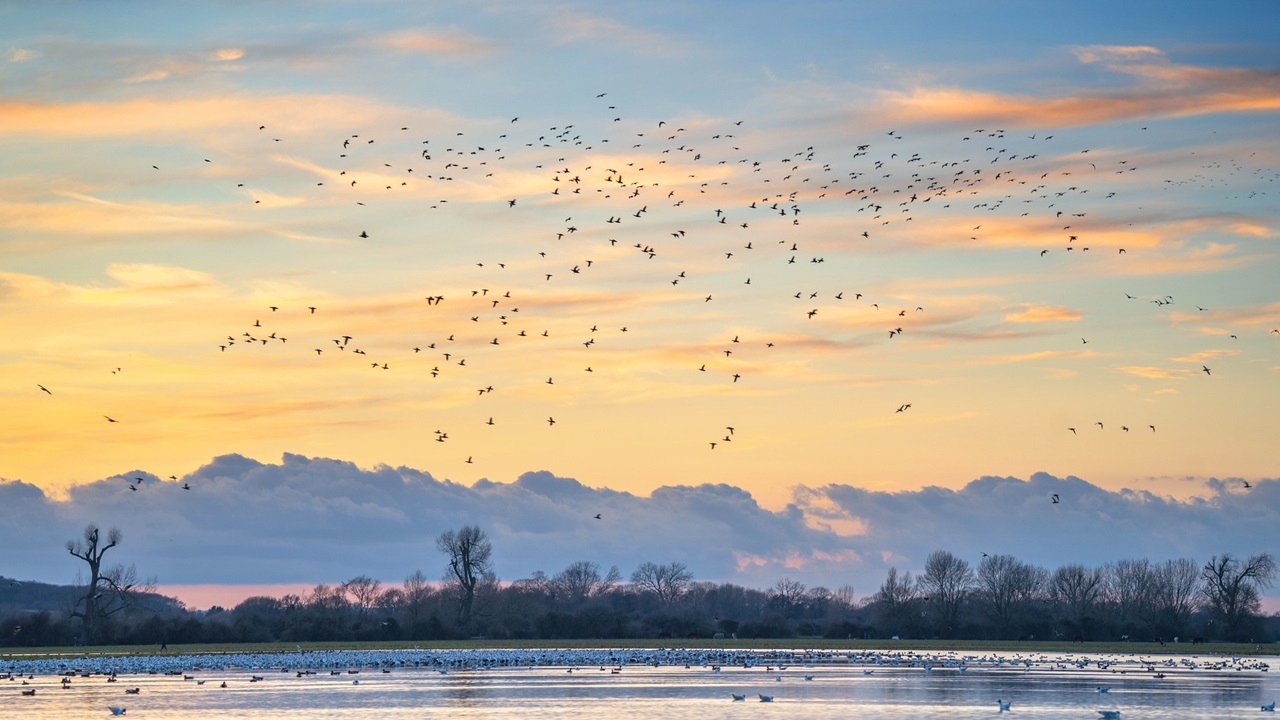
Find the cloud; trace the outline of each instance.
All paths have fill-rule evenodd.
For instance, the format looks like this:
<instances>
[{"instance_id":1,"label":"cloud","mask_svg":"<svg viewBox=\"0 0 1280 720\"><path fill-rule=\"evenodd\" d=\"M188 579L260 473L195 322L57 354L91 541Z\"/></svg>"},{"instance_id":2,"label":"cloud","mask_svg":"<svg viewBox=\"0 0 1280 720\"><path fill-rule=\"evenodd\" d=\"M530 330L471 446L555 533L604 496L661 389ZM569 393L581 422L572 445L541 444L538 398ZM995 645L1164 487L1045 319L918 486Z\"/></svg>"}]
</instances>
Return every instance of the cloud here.
<instances>
[{"instance_id":1,"label":"cloud","mask_svg":"<svg viewBox=\"0 0 1280 720\"><path fill-rule=\"evenodd\" d=\"M37 53L31 49L23 48L10 48L5 55L5 59L9 62L14 63L21 63L37 57Z\"/></svg>"},{"instance_id":2,"label":"cloud","mask_svg":"<svg viewBox=\"0 0 1280 720\"><path fill-rule=\"evenodd\" d=\"M1162 380L1180 378L1182 374L1169 371L1162 368L1147 366L1125 366L1114 368L1117 372L1148 379L1158 379Z\"/></svg>"},{"instance_id":3,"label":"cloud","mask_svg":"<svg viewBox=\"0 0 1280 720\"><path fill-rule=\"evenodd\" d=\"M139 83L152 82L168 78L171 73L167 70L154 70L140 73L123 79L124 83Z\"/></svg>"},{"instance_id":4,"label":"cloud","mask_svg":"<svg viewBox=\"0 0 1280 720\"><path fill-rule=\"evenodd\" d=\"M561 8L549 16L549 23L561 43L591 42L607 44L612 47L621 47L637 53L667 56L681 55L686 52L679 44L666 35L636 26L625 24L616 20L565 8Z\"/></svg>"},{"instance_id":5,"label":"cloud","mask_svg":"<svg viewBox=\"0 0 1280 720\"><path fill-rule=\"evenodd\" d=\"M1014 312L1007 312L1002 319L1007 322L1018 323L1067 322L1072 322L1080 320L1082 316L1080 312L1072 308L1065 307L1037 306L1024 306L1024 309Z\"/></svg>"},{"instance_id":6,"label":"cloud","mask_svg":"<svg viewBox=\"0 0 1280 720\"><path fill-rule=\"evenodd\" d=\"M237 455L222 456L175 482L136 469L71 488L62 500L20 481L0 482L0 542L12 551L7 575L66 582L78 569L60 548L89 522L122 529L126 539L112 559L131 563L166 585L338 582L362 573L393 583L420 568L431 576L444 564L432 545L440 531L477 523L493 540L498 573L505 581L556 570L581 559L628 570L645 561L686 563L699 580L724 580L765 588L786 574L810 585L837 586L852 582L860 592L873 592L891 564L917 572L929 552L941 548L975 560L981 552L1005 552L1049 568L1071 561L1094 565L1125 558L1197 557L1214 552L1248 553L1274 550L1259 541L1280 518L1280 480L1260 479L1246 494L1237 482L1209 481L1198 498L1177 500L1136 489L1108 491L1076 478L1035 474L1028 480L984 476L955 491L931 486L916 491L880 492L844 485L794 488L792 502L779 510L765 509L747 491L725 484L663 485L646 497L588 485L544 471L526 473L510 482L483 480L467 487L408 467L377 466L365 470L345 461L288 454L270 464Z\"/></svg>"},{"instance_id":7,"label":"cloud","mask_svg":"<svg viewBox=\"0 0 1280 720\"><path fill-rule=\"evenodd\" d=\"M1280 236L1280 231L1251 222L1240 222L1228 225L1225 229L1229 232L1242 236L1267 239Z\"/></svg>"},{"instance_id":8,"label":"cloud","mask_svg":"<svg viewBox=\"0 0 1280 720\"><path fill-rule=\"evenodd\" d=\"M1107 46L1095 45L1079 47L1073 51L1079 61L1086 64L1101 63L1114 66L1126 63L1143 62L1167 62L1167 58L1164 52L1152 46Z\"/></svg>"},{"instance_id":9,"label":"cloud","mask_svg":"<svg viewBox=\"0 0 1280 720\"><path fill-rule=\"evenodd\" d=\"M118 100L94 100L59 102L0 99L0 132L11 135L76 138L80 139L137 135L148 138L182 136L229 128L246 129L252 122L245 118L268 118L273 131L316 131L316 118L323 118L332 129L370 125L396 112L368 99L342 95L270 94L237 93L216 96L169 97L147 96ZM131 76L135 82L154 81L161 70L148 70Z\"/></svg>"},{"instance_id":10,"label":"cloud","mask_svg":"<svg viewBox=\"0 0 1280 720\"><path fill-rule=\"evenodd\" d=\"M465 55L472 56L489 52L490 43L482 39L455 29L445 32L440 32L422 29L407 29L378 37L375 41L388 48L403 52L434 55Z\"/></svg>"},{"instance_id":11,"label":"cloud","mask_svg":"<svg viewBox=\"0 0 1280 720\"><path fill-rule=\"evenodd\" d=\"M1084 65L1097 65L1110 72L1132 77L1131 86L1099 91L1084 91L1061 97L1049 97L923 86L905 90L888 90L881 92L889 119L904 122L926 116L934 121L977 122L1008 127L1065 127L1160 116L1179 117L1225 112L1273 111L1280 108L1280 77L1274 71L1237 68L1209 68L1174 64L1160 49L1143 46L1093 46L1075 49L1075 57Z\"/></svg>"},{"instance_id":12,"label":"cloud","mask_svg":"<svg viewBox=\"0 0 1280 720\"><path fill-rule=\"evenodd\" d=\"M72 244L81 242L84 236L126 238L160 235L185 237L196 232L218 234L244 231L249 225L223 216L225 207L214 205L167 203L142 200L127 202L108 200L90 194L67 190L54 190L52 199L41 202L0 202L0 227L49 233L57 244Z\"/></svg>"}]
</instances>

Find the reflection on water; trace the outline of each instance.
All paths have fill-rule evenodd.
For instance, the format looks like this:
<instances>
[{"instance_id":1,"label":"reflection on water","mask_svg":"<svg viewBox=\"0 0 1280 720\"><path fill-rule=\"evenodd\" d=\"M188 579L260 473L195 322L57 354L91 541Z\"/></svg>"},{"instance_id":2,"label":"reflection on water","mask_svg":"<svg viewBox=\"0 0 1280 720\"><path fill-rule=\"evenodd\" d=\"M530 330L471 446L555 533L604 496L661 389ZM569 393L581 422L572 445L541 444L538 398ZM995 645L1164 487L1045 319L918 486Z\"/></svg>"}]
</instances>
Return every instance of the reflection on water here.
<instances>
[{"instance_id":1,"label":"reflection on water","mask_svg":"<svg viewBox=\"0 0 1280 720\"><path fill-rule=\"evenodd\" d=\"M107 706L125 706L128 718L203 719L343 718L349 720L428 717L447 714L450 718L796 718L974 718L1000 715L998 699L1011 704L1007 717L1058 718L1100 718L1099 710L1120 710L1123 718L1235 718L1251 715L1280 695L1280 673L1267 672L1259 659L1214 665L1215 658L1152 656L1120 662L1081 662L1082 656L1040 656L1015 662L941 656L934 662L871 662L868 656L829 655L828 663L713 667L709 665L506 666L477 669L403 666L298 672L297 657L281 656L274 670L202 669L180 674L121 674L113 682L105 675L64 677L53 672L0 680L0 718L47 720L111 717ZM774 703L760 703L759 695L772 695ZM745 695L746 701L733 701L733 694Z\"/></svg>"}]
</instances>

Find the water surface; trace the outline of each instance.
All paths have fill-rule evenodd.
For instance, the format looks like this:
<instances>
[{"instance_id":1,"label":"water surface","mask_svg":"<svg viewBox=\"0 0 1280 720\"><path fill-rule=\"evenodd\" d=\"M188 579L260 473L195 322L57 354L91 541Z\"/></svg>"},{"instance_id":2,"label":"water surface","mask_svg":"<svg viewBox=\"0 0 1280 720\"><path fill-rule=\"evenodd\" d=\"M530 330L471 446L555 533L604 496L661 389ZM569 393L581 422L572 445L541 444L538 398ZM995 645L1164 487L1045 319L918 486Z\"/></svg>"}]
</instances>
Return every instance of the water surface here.
<instances>
[{"instance_id":1,"label":"water surface","mask_svg":"<svg viewBox=\"0 0 1280 720\"><path fill-rule=\"evenodd\" d=\"M316 653L238 658L162 658L160 667L142 671L147 659L118 664L114 682L110 682L110 660L8 665L15 677L0 681L0 717L45 720L111 717L108 706L127 707L126 717L186 720L340 718L351 720L441 717L535 719L601 717L624 718L840 718L979 718L1000 716L997 699L1011 703L1005 718L1101 718L1097 710L1121 710L1121 718L1237 718L1261 714L1260 707L1280 695L1280 674L1270 672L1262 658L1163 656L1109 656L990 653L979 656L832 652L800 657L796 664L776 655L731 654L717 657L735 664L706 662L707 654L670 655L645 651L614 654L565 652L561 654L530 653L512 656L490 654Z\"/></svg>"}]
</instances>

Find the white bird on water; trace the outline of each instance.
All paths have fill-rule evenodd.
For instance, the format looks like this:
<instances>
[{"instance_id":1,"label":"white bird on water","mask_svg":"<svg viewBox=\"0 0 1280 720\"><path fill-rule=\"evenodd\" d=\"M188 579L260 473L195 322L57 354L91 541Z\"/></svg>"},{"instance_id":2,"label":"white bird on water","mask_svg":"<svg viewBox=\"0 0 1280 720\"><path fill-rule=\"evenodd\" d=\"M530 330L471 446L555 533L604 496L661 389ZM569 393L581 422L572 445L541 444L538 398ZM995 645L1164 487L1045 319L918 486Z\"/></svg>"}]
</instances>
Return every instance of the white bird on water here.
<instances>
[{"instance_id":1,"label":"white bird on water","mask_svg":"<svg viewBox=\"0 0 1280 720\"><path fill-rule=\"evenodd\" d=\"M770 695L758 694L760 702L772 702L775 696Z\"/></svg>"},{"instance_id":2,"label":"white bird on water","mask_svg":"<svg viewBox=\"0 0 1280 720\"><path fill-rule=\"evenodd\" d=\"M1261 711L1268 712L1274 712L1275 710L1276 702L1273 700L1270 704L1261 706Z\"/></svg>"},{"instance_id":3,"label":"white bird on water","mask_svg":"<svg viewBox=\"0 0 1280 720\"><path fill-rule=\"evenodd\" d=\"M1011 710L1011 701L1003 701L1002 699L998 699L997 701L999 709L999 712L1003 712Z\"/></svg>"},{"instance_id":4,"label":"white bird on water","mask_svg":"<svg viewBox=\"0 0 1280 720\"><path fill-rule=\"evenodd\" d=\"M108 710L115 716L120 716L125 714L127 709L122 707L114 706L108 706Z\"/></svg>"},{"instance_id":5,"label":"white bird on water","mask_svg":"<svg viewBox=\"0 0 1280 720\"><path fill-rule=\"evenodd\" d=\"M732 699L734 701L745 701L745 694L739 694L731 693Z\"/></svg>"}]
</instances>

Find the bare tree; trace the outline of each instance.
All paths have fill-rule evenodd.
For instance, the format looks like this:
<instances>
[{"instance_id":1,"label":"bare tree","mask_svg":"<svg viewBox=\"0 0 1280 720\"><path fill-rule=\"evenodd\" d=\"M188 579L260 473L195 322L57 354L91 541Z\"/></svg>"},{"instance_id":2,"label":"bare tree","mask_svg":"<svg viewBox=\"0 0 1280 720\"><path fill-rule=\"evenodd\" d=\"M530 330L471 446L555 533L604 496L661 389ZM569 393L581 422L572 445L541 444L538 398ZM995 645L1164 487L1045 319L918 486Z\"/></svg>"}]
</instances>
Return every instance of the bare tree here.
<instances>
[{"instance_id":1,"label":"bare tree","mask_svg":"<svg viewBox=\"0 0 1280 720\"><path fill-rule=\"evenodd\" d=\"M770 599L770 605L785 615L790 615L802 609L806 598L806 585L789 577L783 577L777 581L769 593Z\"/></svg>"},{"instance_id":2,"label":"bare tree","mask_svg":"<svg viewBox=\"0 0 1280 720\"><path fill-rule=\"evenodd\" d=\"M915 627L916 602L920 596L917 586L909 570L899 575L896 567L890 567L886 579L881 585L873 598L877 620L882 629L890 635L900 635L907 634L910 628Z\"/></svg>"},{"instance_id":3,"label":"bare tree","mask_svg":"<svg viewBox=\"0 0 1280 720\"><path fill-rule=\"evenodd\" d=\"M425 576L419 569L405 579L402 588L403 606L411 628L423 620L433 591Z\"/></svg>"},{"instance_id":4,"label":"bare tree","mask_svg":"<svg viewBox=\"0 0 1280 720\"><path fill-rule=\"evenodd\" d=\"M351 596L360 616L367 615L369 611L375 607L381 592L381 582L364 575L360 575L342 584L341 589Z\"/></svg>"},{"instance_id":5,"label":"bare tree","mask_svg":"<svg viewBox=\"0 0 1280 720\"><path fill-rule=\"evenodd\" d=\"M1072 564L1057 568L1049 579L1048 586L1049 594L1058 609L1059 617L1069 621L1072 627L1081 631L1096 611L1098 604L1103 597L1106 587L1106 571L1102 568L1088 568L1080 564Z\"/></svg>"},{"instance_id":6,"label":"bare tree","mask_svg":"<svg viewBox=\"0 0 1280 720\"><path fill-rule=\"evenodd\" d=\"M1155 582L1152 598L1154 614L1170 633L1176 635L1183 631L1196 608L1199 597L1199 572L1195 561L1188 558L1169 560L1152 569Z\"/></svg>"},{"instance_id":7,"label":"bare tree","mask_svg":"<svg viewBox=\"0 0 1280 720\"><path fill-rule=\"evenodd\" d=\"M1260 608L1261 590L1270 586L1276 578L1277 566L1272 556L1268 553L1257 554L1249 557L1247 561L1242 561L1225 552L1222 556L1214 556L1201 570L1201 590L1213 619L1220 622L1224 638L1231 640L1240 638L1245 623L1256 615Z\"/></svg>"},{"instance_id":8,"label":"bare tree","mask_svg":"<svg viewBox=\"0 0 1280 720\"><path fill-rule=\"evenodd\" d=\"M854 586L845 583L831 593L831 602L839 610L846 611L854 609L857 605L858 601Z\"/></svg>"},{"instance_id":9,"label":"bare tree","mask_svg":"<svg viewBox=\"0 0 1280 720\"><path fill-rule=\"evenodd\" d=\"M983 558L977 570L976 577L989 613L1006 634L1011 633L1034 597L1043 585L1046 577L1045 571L1008 555L999 554Z\"/></svg>"},{"instance_id":10,"label":"bare tree","mask_svg":"<svg viewBox=\"0 0 1280 720\"><path fill-rule=\"evenodd\" d=\"M140 595L154 591L154 579L139 580L133 565L127 567L121 564L104 567L104 555L120 543L123 537L119 529L113 528L108 531L105 541L96 525L91 523L85 529L81 539L69 540L65 545L69 554L85 562L88 567L89 578L83 596L79 598L70 616L82 619L85 643L95 643L101 641L105 623L113 614L134 607Z\"/></svg>"},{"instance_id":11,"label":"bare tree","mask_svg":"<svg viewBox=\"0 0 1280 720\"><path fill-rule=\"evenodd\" d=\"M608 592L622 579L617 566L611 567L605 576L601 577L599 565L590 561L577 561L544 583L556 598L571 608L575 608L589 599Z\"/></svg>"},{"instance_id":12,"label":"bare tree","mask_svg":"<svg viewBox=\"0 0 1280 720\"><path fill-rule=\"evenodd\" d=\"M398 615L405 609L405 593L401 588L392 586L385 589L378 595L375 601L377 609L384 613L392 615Z\"/></svg>"},{"instance_id":13,"label":"bare tree","mask_svg":"<svg viewBox=\"0 0 1280 720\"><path fill-rule=\"evenodd\" d=\"M924 572L916 579L930 606L937 612L936 624L941 634L946 635L953 633L959 622L960 613L972 589L974 581L974 574L968 563L947 551L936 550L927 557Z\"/></svg>"},{"instance_id":14,"label":"bare tree","mask_svg":"<svg viewBox=\"0 0 1280 720\"><path fill-rule=\"evenodd\" d=\"M485 584L496 584L496 578L492 569L492 546L485 533L476 526L465 526L457 531L450 530L441 534L436 540L437 548L448 557L444 579L459 593L458 621L460 625L467 625L472 617L478 588Z\"/></svg>"},{"instance_id":15,"label":"bare tree","mask_svg":"<svg viewBox=\"0 0 1280 720\"><path fill-rule=\"evenodd\" d=\"M673 562L662 566L651 562L645 562L634 571L631 577L631 582L643 590L647 590L656 594L662 602L669 605L675 601L684 591L692 579L692 574L683 563Z\"/></svg>"},{"instance_id":16,"label":"bare tree","mask_svg":"<svg viewBox=\"0 0 1280 720\"><path fill-rule=\"evenodd\" d=\"M1121 560L1107 566L1108 574L1108 593L1122 627L1131 624L1148 622L1154 607L1153 590L1155 583L1154 572L1149 561L1143 560Z\"/></svg>"}]
</instances>

